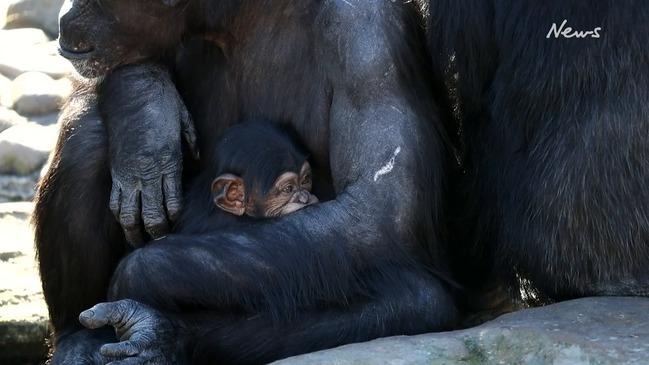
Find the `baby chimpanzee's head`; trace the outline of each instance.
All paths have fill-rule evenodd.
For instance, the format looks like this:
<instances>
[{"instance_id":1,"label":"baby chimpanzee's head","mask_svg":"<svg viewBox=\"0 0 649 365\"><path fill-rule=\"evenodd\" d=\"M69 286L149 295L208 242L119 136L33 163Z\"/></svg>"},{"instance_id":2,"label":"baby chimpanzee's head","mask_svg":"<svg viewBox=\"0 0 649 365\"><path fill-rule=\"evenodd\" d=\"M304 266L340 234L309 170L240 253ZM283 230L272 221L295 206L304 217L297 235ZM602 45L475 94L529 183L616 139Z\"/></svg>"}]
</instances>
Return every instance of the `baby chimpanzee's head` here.
<instances>
[{"instance_id":1,"label":"baby chimpanzee's head","mask_svg":"<svg viewBox=\"0 0 649 365\"><path fill-rule=\"evenodd\" d=\"M312 186L312 174L307 154L299 148L289 135L270 122L254 122L239 123L227 130L217 145L215 155L217 176L212 183L212 193L214 204L220 209L238 216L244 215L259 218L284 216L319 201L311 192Z\"/></svg>"}]
</instances>

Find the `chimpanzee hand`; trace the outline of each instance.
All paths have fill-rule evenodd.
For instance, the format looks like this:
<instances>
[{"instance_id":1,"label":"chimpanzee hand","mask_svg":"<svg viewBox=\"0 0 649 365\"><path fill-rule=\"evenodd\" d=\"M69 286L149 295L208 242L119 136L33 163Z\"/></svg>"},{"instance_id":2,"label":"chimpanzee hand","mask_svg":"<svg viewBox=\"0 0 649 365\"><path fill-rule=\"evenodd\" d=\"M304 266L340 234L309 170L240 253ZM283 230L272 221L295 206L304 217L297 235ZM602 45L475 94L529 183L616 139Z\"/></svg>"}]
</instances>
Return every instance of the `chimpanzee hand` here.
<instances>
[{"instance_id":1,"label":"chimpanzee hand","mask_svg":"<svg viewBox=\"0 0 649 365\"><path fill-rule=\"evenodd\" d=\"M149 307L132 300L122 300L117 302L103 303L97 305L92 308L81 313L79 317L80 322L87 328L94 329L109 325L114 327L119 343L106 344L100 347L100 353L110 361L108 365L154 365L181 364L182 362L177 356L177 352L175 330L171 322L160 313Z\"/></svg>"},{"instance_id":2,"label":"chimpanzee hand","mask_svg":"<svg viewBox=\"0 0 649 365\"><path fill-rule=\"evenodd\" d=\"M166 70L154 65L130 65L116 70L106 78L101 87L100 109L108 131L110 164L113 183L110 201L110 208L122 226L128 242L139 247L144 241L142 222L147 233L155 239L169 231L169 220L174 221L181 209L181 195L182 156L181 133L185 137L194 156L198 155L196 147L196 133L189 114Z\"/></svg>"}]
</instances>

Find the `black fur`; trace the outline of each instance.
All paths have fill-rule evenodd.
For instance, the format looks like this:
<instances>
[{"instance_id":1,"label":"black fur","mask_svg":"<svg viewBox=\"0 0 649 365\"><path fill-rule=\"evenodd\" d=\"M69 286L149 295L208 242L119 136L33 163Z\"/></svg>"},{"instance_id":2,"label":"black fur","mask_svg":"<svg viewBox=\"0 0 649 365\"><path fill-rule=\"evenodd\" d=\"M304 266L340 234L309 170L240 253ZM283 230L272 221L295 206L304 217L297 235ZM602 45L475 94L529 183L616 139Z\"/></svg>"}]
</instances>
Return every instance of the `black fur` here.
<instances>
[{"instance_id":1,"label":"black fur","mask_svg":"<svg viewBox=\"0 0 649 365\"><path fill-rule=\"evenodd\" d=\"M516 292L519 280L541 300L559 300L592 295L647 295L649 291L649 195L645 186L649 176L649 123L649 73L645 66L649 58L645 45L649 40L649 7L644 1L547 1L543 2L434 0L430 2L429 37L434 70L439 80L445 75L451 55L456 55L452 67L459 75L457 91L463 116L467 176L463 177L465 189L473 192L465 205L462 230L473 232L467 240L477 261L494 263L481 268L501 278ZM600 27L601 38L546 38L553 24L565 21L575 30L586 31ZM466 260L458 268L474 279L489 276L466 270ZM466 229L474 223L475 230Z\"/></svg>"},{"instance_id":2,"label":"black fur","mask_svg":"<svg viewBox=\"0 0 649 365\"><path fill-rule=\"evenodd\" d=\"M196 0L156 13L165 28L183 32L183 43L159 48L179 50L170 59L161 54L149 55L168 64L196 125L203 159L197 164L184 163L186 180L209 168L216 142L225 130L240 120L260 118L290 125L313 157L315 194L325 202L284 217L209 233L187 233L166 236L126 256L115 271L107 299L131 298L145 304L171 318L178 333L177 341L147 343L134 360L138 363L162 364L163 355L180 343L179 352L198 363L269 361L291 355L388 335L411 334L450 328L455 325L456 311L449 286L446 250L441 244L447 151L426 75L422 22L413 3L382 1L218 1ZM137 155L143 149L155 151L164 138L142 138L138 143L107 139L104 134L78 129L75 139L64 139L46 181L41 185L35 221L46 297L58 335L77 327L75 318L84 307L105 300L106 279L113 271L115 259L124 253L125 242L108 210L109 186L105 150L107 145ZM124 139L149 136L152 131L141 126L156 125L155 111L170 104L161 102L174 95L165 82L137 91L162 76L142 72L136 79L118 71L107 75L98 102L110 132L125 117L132 131ZM103 33L78 69L95 76L104 66L134 60L107 59L112 43L102 43ZM58 361L95 353L94 342L70 347L64 338L58 338ZM134 302L116 307L125 319L136 320L135 330L159 338L160 332L127 315ZM83 106L73 103L67 108L67 125L87 123ZM89 24L104 24L87 18L111 13L94 9L94 2L78 3L89 8L80 19ZM149 24L129 40L146 42L147 32L156 32ZM110 27L92 32L120 32L120 23L110 22ZM94 165L82 170L73 169L79 160ZM122 159L112 159L111 169L125 167ZM73 213L84 218L81 225L66 218ZM164 99L146 99L151 88ZM137 111L143 101L154 106ZM93 100L90 92L76 100ZM169 19L183 22L174 28ZM66 298L79 298L71 306ZM78 28L77 34L93 34Z\"/></svg>"}]
</instances>

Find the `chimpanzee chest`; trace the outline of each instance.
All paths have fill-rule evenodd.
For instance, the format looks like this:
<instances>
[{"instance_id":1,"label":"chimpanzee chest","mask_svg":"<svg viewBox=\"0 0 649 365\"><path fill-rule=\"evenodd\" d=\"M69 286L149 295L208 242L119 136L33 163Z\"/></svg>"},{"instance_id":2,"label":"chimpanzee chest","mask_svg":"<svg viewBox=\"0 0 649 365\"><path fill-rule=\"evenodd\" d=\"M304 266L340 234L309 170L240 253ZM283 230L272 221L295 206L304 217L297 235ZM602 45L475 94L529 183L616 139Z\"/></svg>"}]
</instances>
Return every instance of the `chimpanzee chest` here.
<instances>
[{"instance_id":1,"label":"chimpanzee chest","mask_svg":"<svg viewBox=\"0 0 649 365\"><path fill-rule=\"evenodd\" d=\"M272 34L264 32L235 41L228 46L217 45L205 40L187 42L178 58L177 85L196 123L203 153L211 154L214 144L227 127L245 120L265 120L290 126L308 151L316 169L329 170L329 123L332 88L328 82L327 67L319 45L311 39L310 32L292 29L287 26Z\"/></svg>"}]
</instances>

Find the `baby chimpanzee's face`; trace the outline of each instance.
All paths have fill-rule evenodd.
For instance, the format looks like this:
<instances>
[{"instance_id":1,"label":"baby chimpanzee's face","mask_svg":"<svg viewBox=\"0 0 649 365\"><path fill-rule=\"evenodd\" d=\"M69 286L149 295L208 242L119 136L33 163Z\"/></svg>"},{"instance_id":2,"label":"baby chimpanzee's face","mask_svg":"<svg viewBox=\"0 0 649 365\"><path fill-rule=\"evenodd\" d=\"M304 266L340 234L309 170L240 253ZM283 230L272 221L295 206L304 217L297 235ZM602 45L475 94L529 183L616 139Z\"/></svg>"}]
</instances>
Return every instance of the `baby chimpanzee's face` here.
<instances>
[{"instance_id":1,"label":"baby chimpanzee's face","mask_svg":"<svg viewBox=\"0 0 649 365\"><path fill-rule=\"evenodd\" d=\"M300 172L286 172L279 176L266 196L262 197L263 217L277 217L286 215L301 209L309 205L317 203L318 199L311 193L312 185L312 174L310 164L306 161L302 167Z\"/></svg>"},{"instance_id":2,"label":"baby chimpanzee's face","mask_svg":"<svg viewBox=\"0 0 649 365\"><path fill-rule=\"evenodd\" d=\"M239 216L246 215L253 217L280 217L291 213L318 202L317 197L311 194L312 184L312 174L309 162L304 162L300 171L288 171L283 173L277 178L272 186L265 195L258 191L246 191L244 180L238 176L230 174L224 174L215 179L212 185L212 189L216 206L225 211ZM246 186L254 186L254 183Z\"/></svg>"}]
</instances>

